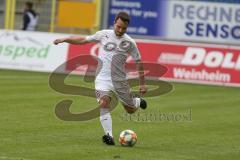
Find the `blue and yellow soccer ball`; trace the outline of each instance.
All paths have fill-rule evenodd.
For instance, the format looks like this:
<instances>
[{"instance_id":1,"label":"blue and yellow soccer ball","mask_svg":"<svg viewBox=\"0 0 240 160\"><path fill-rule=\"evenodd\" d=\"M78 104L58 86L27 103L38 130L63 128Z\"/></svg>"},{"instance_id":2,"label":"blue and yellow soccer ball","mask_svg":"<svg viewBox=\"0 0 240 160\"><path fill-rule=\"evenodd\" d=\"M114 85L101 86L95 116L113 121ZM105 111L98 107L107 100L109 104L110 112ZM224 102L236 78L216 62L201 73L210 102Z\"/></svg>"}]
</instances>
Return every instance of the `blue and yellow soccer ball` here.
<instances>
[{"instance_id":1,"label":"blue and yellow soccer ball","mask_svg":"<svg viewBox=\"0 0 240 160\"><path fill-rule=\"evenodd\" d=\"M122 146L131 147L132 147L136 144L137 140L137 136L135 132L131 130L125 130L121 132L119 138L119 142Z\"/></svg>"}]
</instances>

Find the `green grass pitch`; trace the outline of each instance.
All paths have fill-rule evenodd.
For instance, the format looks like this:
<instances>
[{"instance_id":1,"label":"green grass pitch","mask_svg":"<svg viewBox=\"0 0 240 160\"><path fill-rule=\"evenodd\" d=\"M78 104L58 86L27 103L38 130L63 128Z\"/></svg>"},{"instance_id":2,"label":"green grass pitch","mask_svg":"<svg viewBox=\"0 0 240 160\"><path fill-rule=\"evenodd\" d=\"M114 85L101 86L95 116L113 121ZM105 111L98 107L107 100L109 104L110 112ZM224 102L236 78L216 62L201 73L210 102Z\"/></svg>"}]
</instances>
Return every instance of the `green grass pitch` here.
<instances>
[{"instance_id":1,"label":"green grass pitch","mask_svg":"<svg viewBox=\"0 0 240 160\"><path fill-rule=\"evenodd\" d=\"M125 129L132 129L137 133L138 141L136 145L131 148L121 147L118 143L114 146L107 146L101 142L103 132L98 118L89 121L79 122L62 121L56 117L54 110L56 103L64 99L72 99L74 101L71 111L75 113L86 111L96 106L96 99L87 97L64 95L56 92L50 88L48 82L49 74L18 71L0 70L0 160L78 160L82 159L87 160L163 160L238 160L240 156L240 88L173 83L174 87L173 91L167 94L157 97L147 98L149 108L144 111L140 110L134 115L130 117L125 114L123 107L120 104L112 113L115 141L118 142L118 136L120 132ZM71 76L67 81L70 83L93 87L93 84L84 84L81 77L75 76ZM148 115L154 115L153 119L149 118Z\"/></svg>"}]
</instances>

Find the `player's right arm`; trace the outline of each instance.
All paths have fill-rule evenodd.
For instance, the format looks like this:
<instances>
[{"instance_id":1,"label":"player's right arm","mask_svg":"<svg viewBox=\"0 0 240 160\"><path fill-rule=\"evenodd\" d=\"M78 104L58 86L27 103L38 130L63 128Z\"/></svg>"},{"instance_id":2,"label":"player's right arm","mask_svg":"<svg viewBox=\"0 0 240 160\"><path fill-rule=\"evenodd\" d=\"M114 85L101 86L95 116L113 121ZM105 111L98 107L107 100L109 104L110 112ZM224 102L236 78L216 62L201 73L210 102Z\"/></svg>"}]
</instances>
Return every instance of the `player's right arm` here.
<instances>
[{"instance_id":1,"label":"player's right arm","mask_svg":"<svg viewBox=\"0 0 240 160\"><path fill-rule=\"evenodd\" d=\"M93 35L88 36L84 38L80 37L71 37L56 39L53 43L56 45L60 43L64 43L65 42L67 43L79 45L88 43L93 42L99 42L103 36L104 35L104 31L99 31L97 32Z\"/></svg>"},{"instance_id":2,"label":"player's right arm","mask_svg":"<svg viewBox=\"0 0 240 160\"><path fill-rule=\"evenodd\" d=\"M79 45L89 43L89 42L86 38L76 37L68 37L66 38L62 38L54 40L53 44L54 43L56 45L60 43L62 43L66 42L67 43Z\"/></svg>"}]
</instances>

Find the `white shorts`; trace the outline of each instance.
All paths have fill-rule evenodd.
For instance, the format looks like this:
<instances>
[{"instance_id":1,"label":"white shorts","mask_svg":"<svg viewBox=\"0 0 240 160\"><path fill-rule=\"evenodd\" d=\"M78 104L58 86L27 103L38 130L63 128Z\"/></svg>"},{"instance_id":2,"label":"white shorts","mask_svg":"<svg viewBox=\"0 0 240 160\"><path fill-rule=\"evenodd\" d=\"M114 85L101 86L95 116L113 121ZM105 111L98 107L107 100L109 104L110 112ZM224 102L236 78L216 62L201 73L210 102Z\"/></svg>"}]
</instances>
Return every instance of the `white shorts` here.
<instances>
[{"instance_id":1,"label":"white shorts","mask_svg":"<svg viewBox=\"0 0 240 160\"><path fill-rule=\"evenodd\" d=\"M112 80L95 80L95 87L97 100L99 101L101 97L105 96L106 95L112 97L114 94L118 96L116 97L119 97L120 101L125 104L129 106L134 106L133 97L130 90L130 87L127 81L112 82Z\"/></svg>"},{"instance_id":2,"label":"white shorts","mask_svg":"<svg viewBox=\"0 0 240 160\"><path fill-rule=\"evenodd\" d=\"M95 80L95 90L108 91L114 91L115 90L111 80Z\"/></svg>"}]
</instances>

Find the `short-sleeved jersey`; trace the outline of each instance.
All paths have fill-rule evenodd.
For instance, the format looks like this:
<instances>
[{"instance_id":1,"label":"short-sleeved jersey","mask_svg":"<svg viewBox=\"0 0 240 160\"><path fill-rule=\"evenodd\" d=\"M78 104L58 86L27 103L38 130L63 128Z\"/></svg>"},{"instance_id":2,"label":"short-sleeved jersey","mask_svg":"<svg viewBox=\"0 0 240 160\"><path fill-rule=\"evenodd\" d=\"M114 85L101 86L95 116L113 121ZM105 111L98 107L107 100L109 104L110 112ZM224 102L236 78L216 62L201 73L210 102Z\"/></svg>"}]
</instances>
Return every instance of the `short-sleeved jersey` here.
<instances>
[{"instance_id":1,"label":"short-sleeved jersey","mask_svg":"<svg viewBox=\"0 0 240 160\"><path fill-rule=\"evenodd\" d=\"M86 37L86 40L90 42L99 42L100 44L98 57L99 61L98 66L98 70L96 80L113 80L117 81L126 80L125 65L126 60L129 55L136 61L141 59L141 57L139 51L135 42L132 38L125 33L123 36L119 37L114 33L114 30L102 30L97 32L93 35L89 36Z\"/></svg>"}]
</instances>

